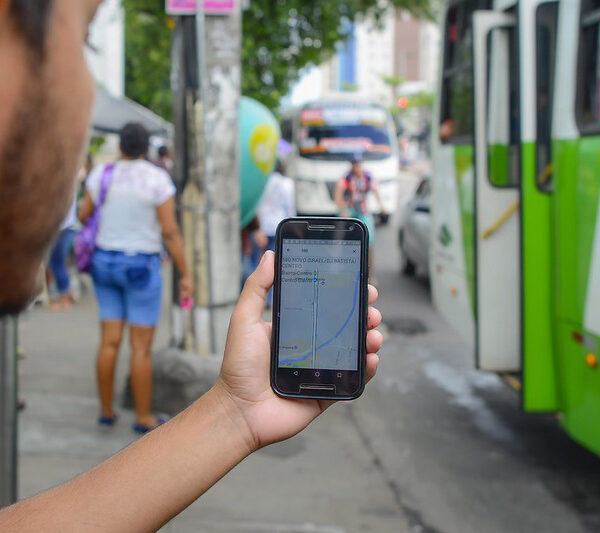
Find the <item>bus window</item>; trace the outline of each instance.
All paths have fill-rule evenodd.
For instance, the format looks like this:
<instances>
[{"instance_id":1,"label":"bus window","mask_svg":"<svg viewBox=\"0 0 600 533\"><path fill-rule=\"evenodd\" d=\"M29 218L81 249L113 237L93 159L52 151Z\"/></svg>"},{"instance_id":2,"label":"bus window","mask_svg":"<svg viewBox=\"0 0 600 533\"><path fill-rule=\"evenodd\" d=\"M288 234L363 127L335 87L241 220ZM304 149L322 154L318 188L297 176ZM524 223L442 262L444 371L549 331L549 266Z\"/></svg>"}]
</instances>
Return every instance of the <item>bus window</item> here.
<instances>
[{"instance_id":1,"label":"bus window","mask_svg":"<svg viewBox=\"0 0 600 533\"><path fill-rule=\"evenodd\" d=\"M588 0L582 5L579 73L579 90L577 108L577 114L580 127L583 133L598 133L600 129L600 64L599 60L600 50L599 34L600 22L600 0Z\"/></svg>"},{"instance_id":2,"label":"bus window","mask_svg":"<svg viewBox=\"0 0 600 533\"><path fill-rule=\"evenodd\" d=\"M536 100L537 111L536 144L536 182L539 189L544 192L550 192L552 187L551 144L553 96L555 57L558 10L558 2L547 2L539 5L536 11Z\"/></svg>"},{"instance_id":3,"label":"bus window","mask_svg":"<svg viewBox=\"0 0 600 533\"><path fill-rule=\"evenodd\" d=\"M519 184L520 172L520 157L519 153L520 131L518 62L517 57L516 32L514 28L495 28L488 34L488 75L487 116L488 176L490 184L496 187L514 187Z\"/></svg>"},{"instance_id":4,"label":"bus window","mask_svg":"<svg viewBox=\"0 0 600 533\"><path fill-rule=\"evenodd\" d=\"M452 5L447 11L444 35L444 63L442 71L441 112L439 130L439 135L441 142L463 143L468 144L472 143L473 125L473 90L471 21L473 10L487 8L487 2L470 0Z\"/></svg>"}]
</instances>

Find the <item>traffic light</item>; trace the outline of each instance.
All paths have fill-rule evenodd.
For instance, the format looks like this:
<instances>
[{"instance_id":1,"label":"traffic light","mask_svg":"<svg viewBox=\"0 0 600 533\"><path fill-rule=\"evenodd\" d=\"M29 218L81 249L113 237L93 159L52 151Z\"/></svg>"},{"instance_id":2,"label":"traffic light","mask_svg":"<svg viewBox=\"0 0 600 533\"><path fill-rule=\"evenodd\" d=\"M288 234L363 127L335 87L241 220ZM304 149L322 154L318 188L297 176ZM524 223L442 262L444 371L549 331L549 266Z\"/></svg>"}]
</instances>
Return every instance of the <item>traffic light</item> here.
<instances>
[{"instance_id":1,"label":"traffic light","mask_svg":"<svg viewBox=\"0 0 600 533\"><path fill-rule=\"evenodd\" d=\"M400 109L405 109L408 107L409 103L408 98L404 96L401 96L398 100L397 104Z\"/></svg>"}]
</instances>

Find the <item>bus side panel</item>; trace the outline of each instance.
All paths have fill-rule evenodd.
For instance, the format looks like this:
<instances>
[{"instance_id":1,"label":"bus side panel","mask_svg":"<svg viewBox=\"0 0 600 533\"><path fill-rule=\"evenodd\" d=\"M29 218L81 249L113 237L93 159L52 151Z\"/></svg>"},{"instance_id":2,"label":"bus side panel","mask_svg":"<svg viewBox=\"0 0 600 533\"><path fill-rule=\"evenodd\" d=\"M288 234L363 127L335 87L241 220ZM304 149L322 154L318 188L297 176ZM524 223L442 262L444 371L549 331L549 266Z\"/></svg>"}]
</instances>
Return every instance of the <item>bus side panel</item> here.
<instances>
[{"instance_id":1,"label":"bus side panel","mask_svg":"<svg viewBox=\"0 0 600 533\"><path fill-rule=\"evenodd\" d=\"M467 281L471 311L475 314L475 245L474 240L475 236L474 223L474 153L472 144L463 146L456 146L455 151L455 167L461 217L462 235L462 242L464 258L464 264Z\"/></svg>"},{"instance_id":2,"label":"bus side panel","mask_svg":"<svg viewBox=\"0 0 600 533\"><path fill-rule=\"evenodd\" d=\"M554 346L553 303L553 290L552 207L552 196L539 191L535 182L536 162L536 143L522 143L521 219L522 227L522 311L523 383L522 396L523 408L527 411L553 411L558 409L559 403L557 388L557 372Z\"/></svg>"},{"instance_id":3,"label":"bus side panel","mask_svg":"<svg viewBox=\"0 0 600 533\"><path fill-rule=\"evenodd\" d=\"M436 170L433 177L433 187L432 206L433 222L431 274L433 299L437 309L468 343L474 344L474 217L473 182L474 178L473 157L473 146L437 145L434 155Z\"/></svg>"},{"instance_id":4,"label":"bus side panel","mask_svg":"<svg viewBox=\"0 0 600 533\"><path fill-rule=\"evenodd\" d=\"M600 454L600 371L588 367L585 363L586 354L590 351L587 346L577 343L573 338L573 331L577 329L577 324L566 321L562 321L559 328L559 337L558 348L562 356L561 380L563 395L563 411L562 424L565 430L571 437L595 453Z\"/></svg>"},{"instance_id":5,"label":"bus side panel","mask_svg":"<svg viewBox=\"0 0 600 533\"><path fill-rule=\"evenodd\" d=\"M555 306L559 332L558 349L563 423L566 430L573 438L595 452L600 453L600 371L591 356L598 356L599 351L600 327L591 311L600 307L598 280L596 271L600 268L600 253L597 233L600 229L597 224L598 204L600 197L600 139L596 137L584 137L578 140L558 141L554 142L555 179L556 225L557 231L556 302Z\"/></svg>"},{"instance_id":6,"label":"bus side panel","mask_svg":"<svg viewBox=\"0 0 600 533\"><path fill-rule=\"evenodd\" d=\"M511 185L511 175L509 167L509 146L506 144L488 144L488 177L489 181L497 187L506 187Z\"/></svg>"},{"instance_id":7,"label":"bus side panel","mask_svg":"<svg viewBox=\"0 0 600 533\"><path fill-rule=\"evenodd\" d=\"M584 137L576 141L555 141L554 146L556 150L554 158L556 171L555 178L557 245L557 292L556 313L558 317L583 326L594 243L600 187L600 138ZM597 325L592 333L600 337L600 326ZM591 302L598 305L600 301Z\"/></svg>"}]
</instances>

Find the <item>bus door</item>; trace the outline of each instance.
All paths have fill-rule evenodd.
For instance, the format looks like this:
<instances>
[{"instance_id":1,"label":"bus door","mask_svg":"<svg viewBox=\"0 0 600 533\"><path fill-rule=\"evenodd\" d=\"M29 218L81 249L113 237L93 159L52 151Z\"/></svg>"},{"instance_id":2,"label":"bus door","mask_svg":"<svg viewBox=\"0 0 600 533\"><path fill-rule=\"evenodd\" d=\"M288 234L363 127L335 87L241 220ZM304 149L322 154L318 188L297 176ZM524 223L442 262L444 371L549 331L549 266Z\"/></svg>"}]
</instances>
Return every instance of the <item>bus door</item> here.
<instances>
[{"instance_id":1,"label":"bus door","mask_svg":"<svg viewBox=\"0 0 600 533\"><path fill-rule=\"evenodd\" d=\"M558 409L557 374L553 319L553 267L554 263L553 240L553 208L552 125L558 8L558 0L521 0L519 4L521 95L521 164L522 300L522 403L526 411L550 411Z\"/></svg>"},{"instance_id":2,"label":"bus door","mask_svg":"<svg viewBox=\"0 0 600 533\"><path fill-rule=\"evenodd\" d=\"M521 339L520 262L520 244L519 187L520 179L519 152L520 133L517 29L515 13L492 11L476 11L473 15L473 42L475 149L475 244L476 357L477 367L483 370L502 372L516 372L520 370Z\"/></svg>"}]
</instances>

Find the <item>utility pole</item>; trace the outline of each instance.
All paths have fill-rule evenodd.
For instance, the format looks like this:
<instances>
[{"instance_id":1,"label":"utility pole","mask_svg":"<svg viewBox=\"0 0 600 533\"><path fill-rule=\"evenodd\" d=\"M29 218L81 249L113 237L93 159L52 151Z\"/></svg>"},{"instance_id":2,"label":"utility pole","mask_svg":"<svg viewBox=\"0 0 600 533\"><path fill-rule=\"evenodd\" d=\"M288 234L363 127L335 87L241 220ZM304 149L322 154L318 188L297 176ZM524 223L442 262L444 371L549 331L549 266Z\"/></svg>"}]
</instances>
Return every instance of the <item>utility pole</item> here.
<instances>
[{"instance_id":1,"label":"utility pole","mask_svg":"<svg viewBox=\"0 0 600 533\"><path fill-rule=\"evenodd\" d=\"M239 154L239 136L238 115L241 79L241 15L239 2L235 2L222 14L206 14L200 1L196 17L182 17L179 21L173 50L174 60L180 66L173 71L177 166L180 172L179 189L180 218L188 266L192 269L195 292L194 309L188 312L182 310L174 293L173 320L173 342L188 351L195 351L202 355L223 354L229 319L238 298L241 276Z\"/></svg>"},{"instance_id":2,"label":"utility pole","mask_svg":"<svg viewBox=\"0 0 600 533\"><path fill-rule=\"evenodd\" d=\"M6 317L0 320L0 508L10 505L17 500L17 408L17 357L16 353L17 319L12 317Z\"/></svg>"}]
</instances>

